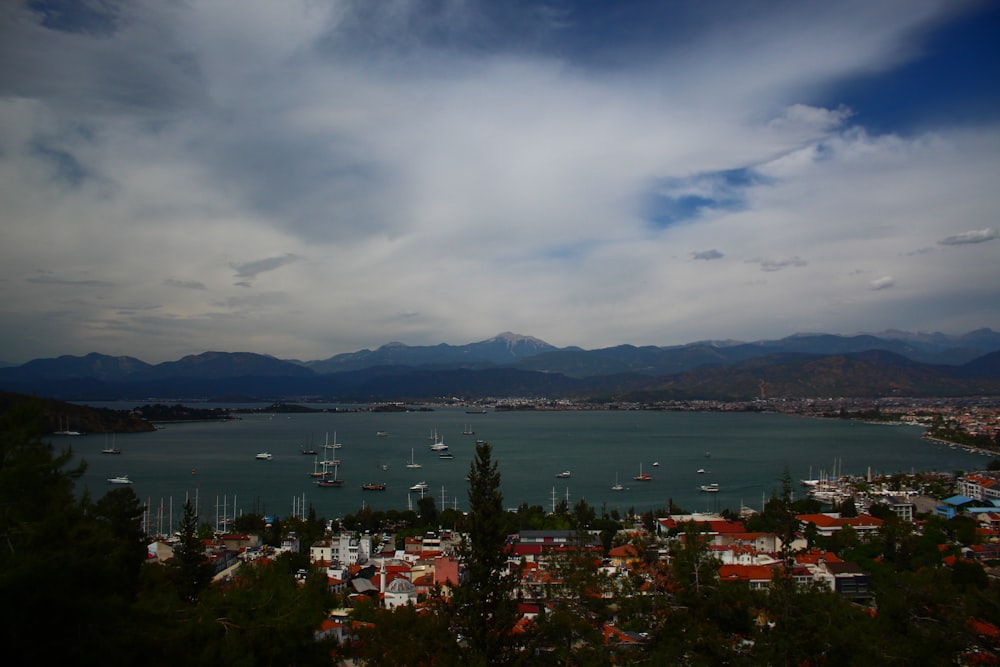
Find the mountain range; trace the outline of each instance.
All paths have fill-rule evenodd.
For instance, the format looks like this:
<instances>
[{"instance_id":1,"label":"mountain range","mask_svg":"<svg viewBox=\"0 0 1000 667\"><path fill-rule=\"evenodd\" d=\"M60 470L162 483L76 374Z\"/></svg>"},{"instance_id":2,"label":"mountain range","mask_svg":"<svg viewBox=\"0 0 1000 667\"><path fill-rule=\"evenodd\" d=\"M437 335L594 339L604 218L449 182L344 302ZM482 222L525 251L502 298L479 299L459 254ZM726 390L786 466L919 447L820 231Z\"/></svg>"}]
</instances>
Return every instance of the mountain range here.
<instances>
[{"instance_id":1,"label":"mountain range","mask_svg":"<svg viewBox=\"0 0 1000 667\"><path fill-rule=\"evenodd\" d=\"M265 400L307 398L334 401L424 400L441 397L459 397L470 400L504 396L558 397L615 400L746 400L754 398L838 396L850 397L1000 395L1000 333L984 328L959 336L891 331L850 336L810 333L757 342L703 341L668 347L626 345L590 350L574 347L558 348L536 338L506 332L490 339L463 345L409 346L398 342L314 361L284 360L273 356L241 352L207 352L153 365L132 357L92 354L32 360L20 366L0 368L0 389L69 400L147 400L151 397Z\"/></svg>"}]
</instances>

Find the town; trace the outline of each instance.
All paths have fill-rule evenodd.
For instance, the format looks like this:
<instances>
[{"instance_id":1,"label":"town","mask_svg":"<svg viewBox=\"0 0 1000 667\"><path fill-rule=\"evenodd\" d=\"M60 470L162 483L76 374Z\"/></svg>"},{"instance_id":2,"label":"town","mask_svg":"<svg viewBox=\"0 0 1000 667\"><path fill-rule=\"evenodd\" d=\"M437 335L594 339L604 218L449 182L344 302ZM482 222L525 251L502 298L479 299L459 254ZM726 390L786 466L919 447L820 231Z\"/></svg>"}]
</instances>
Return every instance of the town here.
<instances>
[{"instance_id":1,"label":"town","mask_svg":"<svg viewBox=\"0 0 1000 667\"><path fill-rule=\"evenodd\" d=\"M996 457L997 413L993 405L945 400L931 404L854 403L800 402L794 408L811 417L920 423L927 435L983 455L981 470L843 475L835 465L815 478L793 479L786 469L779 488L757 509L741 507L700 514L675 505L629 514L564 499L550 507L504 504L490 443L479 442L468 475L469 512L437 505L432 497L421 497L414 509L382 511L363 506L355 513L329 520L304 503L290 517L243 514L214 527L187 502L178 528L149 522L150 510L126 484L95 500L73 489L83 469L45 440L42 402L30 400L5 412L1 440L4 512L0 519L7 544L0 552L0 579L9 608L20 613L0 630L9 655L26 659L40 646L36 620L53 608L86 622L66 628L66 658L80 665L100 658L111 663L202 664L225 662L367 665L842 664L997 664L1000 659L1000 460Z\"/></svg>"},{"instance_id":2,"label":"town","mask_svg":"<svg viewBox=\"0 0 1000 667\"><path fill-rule=\"evenodd\" d=\"M502 576L512 580L511 599L516 601L516 618L510 629L512 643L521 651L530 650L540 663L546 655L558 664L585 664L585 655L598 655L609 664L642 664L662 641L664 609L683 607L691 586L731 602L736 592L769 597L790 589L835 598L844 608L877 617L892 605L877 583L887 575L871 571L872 564L919 561L922 569L957 579L970 577L989 590L1000 573L1000 473L986 470L955 475L940 473L857 478L829 476L813 480L786 480L782 495L769 500L763 512L686 513L682 508L641 516L597 518L588 506L562 507L547 520L564 528L518 530L504 536ZM320 538L303 545L298 534L288 531L271 547L257 534L220 534L201 543L215 567L215 585L224 586L239 578L239 567L274 562L284 554L308 554L308 567L296 572L300 583L311 573L320 573L337 604L315 631L316 637L333 640L335 659L369 664L391 664L403 655L379 641L378 625L388 623L388 614L415 613L417 618L437 615L468 581L461 526L469 517L446 517L457 526L414 533L398 518L374 517L368 527L349 530L328 521ZM758 608L720 637L712 652L736 661L762 655L755 644L774 641L775 628L791 622L757 596ZM992 621L969 615L954 650L938 647L953 664L993 664L1000 649L1000 628ZM561 613L575 618L575 626L556 639L549 627ZM170 546L159 542L150 545L150 561L170 559ZM513 525L526 514L542 514L539 507L507 511ZM804 655L837 655L813 646Z\"/></svg>"}]
</instances>

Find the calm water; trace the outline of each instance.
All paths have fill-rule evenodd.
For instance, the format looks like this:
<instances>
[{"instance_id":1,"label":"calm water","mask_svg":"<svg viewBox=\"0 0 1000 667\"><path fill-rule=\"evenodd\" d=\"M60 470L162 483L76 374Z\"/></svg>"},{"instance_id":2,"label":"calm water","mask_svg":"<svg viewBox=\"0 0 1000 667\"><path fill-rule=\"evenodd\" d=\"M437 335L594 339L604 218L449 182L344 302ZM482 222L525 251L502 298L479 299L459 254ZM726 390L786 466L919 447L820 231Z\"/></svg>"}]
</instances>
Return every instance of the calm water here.
<instances>
[{"instance_id":1,"label":"calm water","mask_svg":"<svg viewBox=\"0 0 1000 667\"><path fill-rule=\"evenodd\" d=\"M499 467L506 507L525 502L551 508L554 498L575 503L583 498L597 509L642 510L666 507L669 499L691 511L761 506L763 496L771 496L786 465L795 480L831 471L835 461L844 473L968 470L985 467L987 458L922 439L920 428L807 419L771 414L640 412L502 412L471 415L455 408L423 413L329 413L282 415L245 415L239 422L174 424L153 433L116 435L113 443L124 451L120 456L99 453L112 442L104 434L55 439L56 447L69 445L90 464L82 482L96 498L112 487L106 478L127 473L137 494L168 517L171 500L175 522L186 497L198 498L202 520L214 522L217 503L244 512L257 511L286 517L301 498L328 519L359 511L363 503L375 509L405 509L420 496L407 490L414 483L426 480L438 505L468 510L465 481L478 437L490 442ZM312 484L313 457L300 452L309 445L321 452L326 434L340 442L342 488L318 488ZM442 461L429 447L436 429L456 458ZM384 492L362 491L361 484L371 480L388 483ZM720 493L701 493L699 484L719 483ZM260 450L274 454L269 462L254 459ZM652 482L636 482L640 469L654 478ZM406 469L412 452L421 469ZM555 478L563 469L572 471L569 479ZM617 477L626 490L611 491Z\"/></svg>"}]
</instances>

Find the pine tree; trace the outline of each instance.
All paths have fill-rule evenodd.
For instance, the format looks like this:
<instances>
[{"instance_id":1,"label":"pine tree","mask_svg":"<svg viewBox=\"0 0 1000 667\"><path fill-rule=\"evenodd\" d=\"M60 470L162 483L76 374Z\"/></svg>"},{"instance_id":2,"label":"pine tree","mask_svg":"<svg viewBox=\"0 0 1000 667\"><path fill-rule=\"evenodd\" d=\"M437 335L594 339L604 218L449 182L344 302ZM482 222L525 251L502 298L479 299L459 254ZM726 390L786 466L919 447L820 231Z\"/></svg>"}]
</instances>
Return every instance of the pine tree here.
<instances>
[{"instance_id":1,"label":"pine tree","mask_svg":"<svg viewBox=\"0 0 1000 667\"><path fill-rule=\"evenodd\" d=\"M197 535L198 529L198 517L190 501L186 500L180 526L180 542L174 551L174 556L169 562L173 569L176 588L181 598L189 602L195 602L200 594L210 583L214 573L214 569L206 557L203 546Z\"/></svg>"},{"instance_id":2,"label":"pine tree","mask_svg":"<svg viewBox=\"0 0 1000 667\"><path fill-rule=\"evenodd\" d=\"M475 458L470 467L469 480L470 515L465 536L459 550L464 566L465 575L461 584L454 592L457 615L456 622L467 642L471 664L509 664L512 650L512 632L516 619L516 603L514 592L518 583L517 573L506 573L508 547L499 472L496 463L491 459L492 447L488 442L477 445Z\"/></svg>"}]
</instances>

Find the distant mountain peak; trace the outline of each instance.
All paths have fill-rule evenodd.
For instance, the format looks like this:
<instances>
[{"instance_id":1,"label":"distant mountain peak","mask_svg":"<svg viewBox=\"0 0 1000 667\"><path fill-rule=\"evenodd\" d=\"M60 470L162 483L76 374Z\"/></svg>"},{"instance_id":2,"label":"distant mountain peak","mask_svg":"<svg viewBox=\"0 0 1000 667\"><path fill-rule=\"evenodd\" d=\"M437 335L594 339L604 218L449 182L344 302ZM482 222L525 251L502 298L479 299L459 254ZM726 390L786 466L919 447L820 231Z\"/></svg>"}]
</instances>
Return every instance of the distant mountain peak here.
<instances>
[{"instance_id":1,"label":"distant mountain peak","mask_svg":"<svg viewBox=\"0 0 1000 667\"><path fill-rule=\"evenodd\" d=\"M549 344L535 337L518 334L509 331L505 331L488 340L482 341L483 343L504 342L511 344L530 343L542 346L549 346Z\"/></svg>"}]
</instances>

